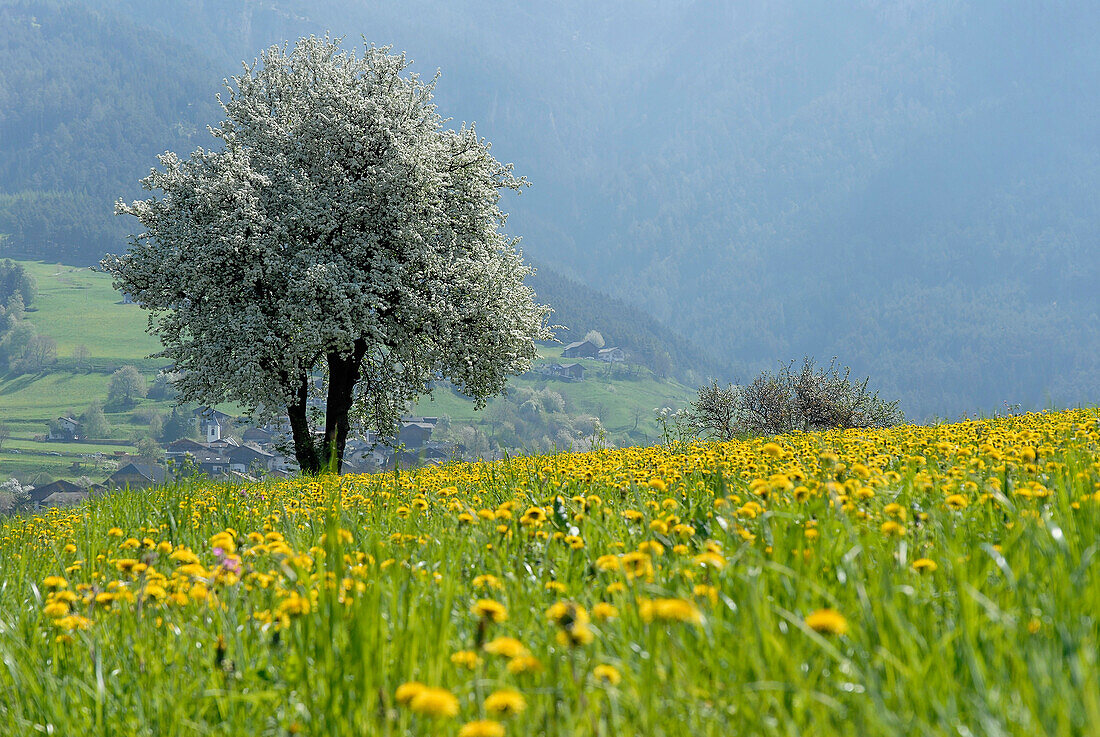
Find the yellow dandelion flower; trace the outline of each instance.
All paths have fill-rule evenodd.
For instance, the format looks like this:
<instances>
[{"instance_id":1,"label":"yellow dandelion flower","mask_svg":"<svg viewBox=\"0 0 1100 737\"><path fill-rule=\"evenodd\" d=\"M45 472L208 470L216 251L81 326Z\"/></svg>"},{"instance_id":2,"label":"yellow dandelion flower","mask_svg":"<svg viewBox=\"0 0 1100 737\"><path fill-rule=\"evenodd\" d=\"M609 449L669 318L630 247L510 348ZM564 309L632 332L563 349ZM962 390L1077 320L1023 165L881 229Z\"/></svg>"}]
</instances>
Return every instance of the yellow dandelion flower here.
<instances>
[{"instance_id":1,"label":"yellow dandelion flower","mask_svg":"<svg viewBox=\"0 0 1100 737\"><path fill-rule=\"evenodd\" d=\"M672 527L671 532L676 535L683 538L691 538L695 533L695 528L687 524L679 523Z\"/></svg>"},{"instance_id":2,"label":"yellow dandelion flower","mask_svg":"<svg viewBox=\"0 0 1100 737\"><path fill-rule=\"evenodd\" d=\"M505 731L503 724L490 720L475 720L465 724L458 730L458 737L504 737Z\"/></svg>"},{"instance_id":3,"label":"yellow dandelion flower","mask_svg":"<svg viewBox=\"0 0 1100 737\"><path fill-rule=\"evenodd\" d=\"M395 700L402 705L408 705L414 697L427 688L423 683L416 681L412 681L401 684L395 692Z\"/></svg>"},{"instance_id":4,"label":"yellow dandelion flower","mask_svg":"<svg viewBox=\"0 0 1100 737\"><path fill-rule=\"evenodd\" d=\"M521 525L529 526L542 524L547 518L545 510L540 507L530 507L523 515L520 520Z\"/></svg>"},{"instance_id":5,"label":"yellow dandelion flower","mask_svg":"<svg viewBox=\"0 0 1100 737\"><path fill-rule=\"evenodd\" d=\"M599 681L613 686L618 685L621 681L622 677L618 669L613 666L605 664L599 664L593 670L593 676Z\"/></svg>"},{"instance_id":6,"label":"yellow dandelion flower","mask_svg":"<svg viewBox=\"0 0 1100 737\"><path fill-rule=\"evenodd\" d=\"M883 512L887 515L902 520L906 519L906 509L897 503L889 503L883 508Z\"/></svg>"},{"instance_id":7,"label":"yellow dandelion flower","mask_svg":"<svg viewBox=\"0 0 1100 737\"><path fill-rule=\"evenodd\" d=\"M453 694L443 688L425 687L413 696L409 703L409 708L416 713L433 718L450 718L456 716L459 710L459 702Z\"/></svg>"},{"instance_id":8,"label":"yellow dandelion flower","mask_svg":"<svg viewBox=\"0 0 1100 737\"><path fill-rule=\"evenodd\" d=\"M498 623L505 621L507 618L507 610L502 604L496 601L488 599L479 599L471 608L471 612L483 620Z\"/></svg>"},{"instance_id":9,"label":"yellow dandelion flower","mask_svg":"<svg viewBox=\"0 0 1100 737\"><path fill-rule=\"evenodd\" d=\"M503 585L499 578L491 574L484 574L476 576L471 583L475 589L502 589Z\"/></svg>"},{"instance_id":10,"label":"yellow dandelion flower","mask_svg":"<svg viewBox=\"0 0 1100 737\"><path fill-rule=\"evenodd\" d=\"M509 660L507 667L508 672L515 675L540 672L542 669L542 663L536 657L528 655L522 655Z\"/></svg>"},{"instance_id":11,"label":"yellow dandelion flower","mask_svg":"<svg viewBox=\"0 0 1100 737\"><path fill-rule=\"evenodd\" d=\"M594 639L594 634L590 627L584 623L579 622L571 626L564 628L558 631L556 638L557 642L564 647L573 647L587 645L591 643Z\"/></svg>"},{"instance_id":12,"label":"yellow dandelion flower","mask_svg":"<svg viewBox=\"0 0 1100 737\"><path fill-rule=\"evenodd\" d=\"M295 592L291 592L288 596L281 601L277 607L277 611L280 616L301 616L310 612L310 599ZM192 597L196 593L192 588Z\"/></svg>"},{"instance_id":13,"label":"yellow dandelion flower","mask_svg":"<svg viewBox=\"0 0 1100 737\"><path fill-rule=\"evenodd\" d=\"M937 570L938 566L935 561L928 558L921 558L914 561L912 564L913 569L919 572L933 572Z\"/></svg>"},{"instance_id":14,"label":"yellow dandelion flower","mask_svg":"<svg viewBox=\"0 0 1100 737\"><path fill-rule=\"evenodd\" d=\"M614 605L604 602L599 602L593 606L592 615L598 621L604 621L619 617L619 611Z\"/></svg>"},{"instance_id":15,"label":"yellow dandelion flower","mask_svg":"<svg viewBox=\"0 0 1100 737\"><path fill-rule=\"evenodd\" d=\"M727 563L726 559L721 554L710 552L706 552L694 557L693 561L696 565L717 570L721 570L726 567Z\"/></svg>"},{"instance_id":16,"label":"yellow dandelion flower","mask_svg":"<svg viewBox=\"0 0 1100 737\"><path fill-rule=\"evenodd\" d=\"M631 552L623 555L620 559L620 566L625 573L628 579L632 579L646 577L653 573L653 566L649 555L642 552Z\"/></svg>"},{"instance_id":17,"label":"yellow dandelion flower","mask_svg":"<svg viewBox=\"0 0 1100 737\"><path fill-rule=\"evenodd\" d=\"M906 529L896 521L892 520L888 520L881 525L880 530L883 535L888 536L896 536L900 537L906 535Z\"/></svg>"},{"instance_id":18,"label":"yellow dandelion flower","mask_svg":"<svg viewBox=\"0 0 1100 737\"><path fill-rule=\"evenodd\" d=\"M526 707L526 701L521 693L513 689L497 689L484 700L484 707L488 713L498 716L514 716L522 712Z\"/></svg>"},{"instance_id":19,"label":"yellow dandelion flower","mask_svg":"<svg viewBox=\"0 0 1100 737\"><path fill-rule=\"evenodd\" d=\"M529 650L518 640L511 637L504 636L493 639L483 645L483 650L488 653L494 655L500 655L507 658L512 659L527 655Z\"/></svg>"},{"instance_id":20,"label":"yellow dandelion flower","mask_svg":"<svg viewBox=\"0 0 1100 737\"><path fill-rule=\"evenodd\" d=\"M805 618L805 624L818 633L840 636L846 634L849 628L847 620L836 610L829 608L823 608L815 611Z\"/></svg>"},{"instance_id":21,"label":"yellow dandelion flower","mask_svg":"<svg viewBox=\"0 0 1100 737\"><path fill-rule=\"evenodd\" d=\"M453 653L450 657L450 661L457 666L473 670L482 662L482 658L474 651L464 650Z\"/></svg>"},{"instance_id":22,"label":"yellow dandelion flower","mask_svg":"<svg viewBox=\"0 0 1100 737\"><path fill-rule=\"evenodd\" d=\"M577 605L573 602L563 601L559 601L547 609L545 613L548 620L560 626L567 627L577 623L586 623L589 621L587 612L584 608Z\"/></svg>"},{"instance_id":23,"label":"yellow dandelion flower","mask_svg":"<svg viewBox=\"0 0 1100 737\"><path fill-rule=\"evenodd\" d=\"M683 599L673 598L659 598L650 600L644 600L640 602L639 611L643 620L647 622L655 621L688 623L697 625L702 624L703 619L701 611L691 602Z\"/></svg>"},{"instance_id":24,"label":"yellow dandelion flower","mask_svg":"<svg viewBox=\"0 0 1100 737\"><path fill-rule=\"evenodd\" d=\"M613 571L621 569L621 564L619 556L612 554L606 554L598 557L595 562L596 570L605 571Z\"/></svg>"},{"instance_id":25,"label":"yellow dandelion flower","mask_svg":"<svg viewBox=\"0 0 1100 737\"><path fill-rule=\"evenodd\" d=\"M967 497L961 494L952 494L946 497L945 502L948 507L955 510L961 510L966 508L969 503Z\"/></svg>"},{"instance_id":26,"label":"yellow dandelion flower","mask_svg":"<svg viewBox=\"0 0 1100 737\"><path fill-rule=\"evenodd\" d=\"M54 620L54 624L61 629L68 631L79 630L87 630L93 622L89 619L78 615L69 615Z\"/></svg>"},{"instance_id":27,"label":"yellow dandelion flower","mask_svg":"<svg viewBox=\"0 0 1100 737\"><path fill-rule=\"evenodd\" d=\"M63 617L69 613L69 604L63 601L52 601L43 607L43 613L47 618L56 619Z\"/></svg>"},{"instance_id":28,"label":"yellow dandelion flower","mask_svg":"<svg viewBox=\"0 0 1100 737\"><path fill-rule=\"evenodd\" d=\"M698 598L708 600L713 605L717 603L718 597L718 590L715 586L704 584L696 584L693 589L693 595Z\"/></svg>"}]
</instances>

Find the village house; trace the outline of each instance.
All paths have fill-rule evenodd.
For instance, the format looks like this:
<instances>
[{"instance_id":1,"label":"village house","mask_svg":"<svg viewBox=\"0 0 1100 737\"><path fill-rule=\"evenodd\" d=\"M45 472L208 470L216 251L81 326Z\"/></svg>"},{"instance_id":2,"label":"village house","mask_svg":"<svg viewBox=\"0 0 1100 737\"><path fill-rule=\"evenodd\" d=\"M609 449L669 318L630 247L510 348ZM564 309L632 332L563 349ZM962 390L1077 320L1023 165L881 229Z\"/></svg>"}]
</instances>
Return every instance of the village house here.
<instances>
[{"instance_id":1,"label":"village house","mask_svg":"<svg viewBox=\"0 0 1100 737\"><path fill-rule=\"evenodd\" d=\"M258 446L246 445L248 444L229 449L224 453L229 463L229 470L232 472L251 475L255 471L271 472L274 468L275 455L262 450Z\"/></svg>"},{"instance_id":2,"label":"village house","mask_svg":"<svg viewBox=\"0 0 1100 737\"><path fill-rule=\"evenodd\" d=\"M242 442L246 444L250 443L254 443L262 447L271 444L275 442L275 433L263 428L251 427L244 430L242 434Z\"/></svg>"},{"instance_id":3,"label":"village house","mask_svg":"<svg viewBox=\"0 0 1100 737\"><path fill-rule=\"evenodd\" d=\"M145 489L155 485L164 483L167 477L165 469L159 466L132 462L123 466L107 478L106 485L107 489L120 489L128 487L132 489Z\"/></svg>"},{"instance_id":4,"label":"village house","mask_svg":"<svg viewBox=\"0 0 1100 737\"><path fill-rule=\"evenodd\" d=\"M77 420L68 416L56 418L56 420L48 424L48 439L52 441L73 441L81 439L82 435L82 430L81 423Z\"/></svg>"},{"instance_id":5,"label":"village house","mask_svg":"<svg viewBox=\"0 0 1100 737\"><path fill-rule=\"evenodd\" d=\"M592 358L597 357L600 351L599 347L587 339L582 341L574 342L567 345L562 351L561 356L564 358Z\"/></svg>"},{"instance_id":6,"label":"village house","mask_svg":"<svg viewBox=\"0 0 1100 737\"><path fill-rule=\"evenodd\" d=\"M567 381L583 381L585 369L582 364L574 362L564 364L556 363L552 363L535 368L535 373L540 375Z\"/></svg>"},{"instance_id":7,"label":"village house","mask_svg":"<svg viewBox=\"0 0 1100 737\"><path fill-rule=\"evenodd\" d=\"M555 369L554 374L559 378L570 380L579 381L584 379L584 375L585 369L583 365L579 363L574 362L563 364L554 364L553 367Z\"/></svg>"},{"instance_id":8,"label":"village house","mask_svg":"<svg viewBox=\"0 0 1100 737\"><path fill-rule=\"evenodd\" d=\"M610 363L617 363L624 362L626 358L625 351L618 347L612 347L608 348L600 349L597 356L598 360Z\"/></svg>"},{"instance_id":9,"label":"village house","mask_svg":"<svg viewBox=\"0 0 1100 737\"><path fill-rule=\"evenodd\" d=\"M165 448L165 455L170 464L181 472L190 465L194 470L213 477L224 477L233 474L252 474L255 470L267 473L274 471L285 471L285 464L280 464L278 454L268 451L255 442L241 445L231 438L226 437L202 444L190 439L180 439L168 444Z\"/></svg>"},{"instance_id":10,"label":"village house","mask_svg":"<svg viewBox=\"0 0 1100 737\"><path fill-rule=\"evenodd\" d=\"M89 494L88 490L64 479L33 488L29 495L28 504L34 512L47 508L70 506L77 504L88 498Z\"/></svg>"},{"instance_id":11,"label":"village house","mask_svg":"<svg viewBox=\"0 0 1100 737\"><path fill-rule=\"evenodd\" d=\"M425 445L430 439L434 427L434 423L418 421L411 421L409 422L403 422L400 428L397 439L397 445L402 445L408 448L419 448Z\"/></svg>"},{"instance_id":12,"label":"village house","mask_svg":"<svg viewBox=\"0 0 1100 737\"><path fill-rule=\"evenodd\" d=\"M429 442L418 448L405 448L393 454L384 465L383 470L392 470L396 467L405 468L433 465L440 465L450 461L453 456L453 448L445 443Z\"/></svg>"}]
</instances>

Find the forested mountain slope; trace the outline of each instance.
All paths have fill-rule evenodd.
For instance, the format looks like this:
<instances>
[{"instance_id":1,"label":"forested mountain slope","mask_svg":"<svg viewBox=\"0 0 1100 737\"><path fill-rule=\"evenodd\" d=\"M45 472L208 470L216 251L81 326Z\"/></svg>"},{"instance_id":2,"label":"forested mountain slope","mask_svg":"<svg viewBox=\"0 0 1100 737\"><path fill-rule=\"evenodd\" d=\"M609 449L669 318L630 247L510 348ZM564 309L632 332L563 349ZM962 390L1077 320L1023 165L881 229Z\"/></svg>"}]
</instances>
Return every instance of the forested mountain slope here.
<instances>
[{"instance_id":1,"label":"forested mountain slope","mask_svg":"<svg viewBox=\"0 0 1100 737\"><path fill-rule=\"evenodd\" d=\"M534 4L415 0L398 4L287 0L93 0L65 3L0 2L0 232L14 233L3 245L54 254L113 250L124 227L103 213L115 195L131 196L159 150L187 151L203 143L216 82L269 43L325 30L406 50L422 74L442 70L437 102L457 122L474 119L500 159L514 162L535 186L507 204L510 225L534 260L646 310L715 354L731 379L800 355L838 356L902 402L912 417L994 409L1003 402L1073 404L1100 395L1100 319L1094 285L1100 281L1100 229L1095 204L1100 187L1100 106L1092 88L1100 73L1100 9L1088 2L852 0L835 3L778 2L733 4L716 0Z\"/></svg>"}]
</instances>

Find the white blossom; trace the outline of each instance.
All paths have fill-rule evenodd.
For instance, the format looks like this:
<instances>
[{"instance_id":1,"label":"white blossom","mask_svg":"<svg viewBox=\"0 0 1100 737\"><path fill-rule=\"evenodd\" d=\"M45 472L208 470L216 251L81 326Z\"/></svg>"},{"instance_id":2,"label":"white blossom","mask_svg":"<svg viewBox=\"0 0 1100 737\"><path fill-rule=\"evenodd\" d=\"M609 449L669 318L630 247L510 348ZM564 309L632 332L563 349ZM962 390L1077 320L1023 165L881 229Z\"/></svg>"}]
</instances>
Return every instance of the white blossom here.
<instances>
[{"instance_id":1,"label":"white blossom","mask_svg":"<svg viewBox=\"0 0 1100 737\"><path fill-rule=\"evenodd\" d=\"M334 446L342 453L348 414L384 433L392 433L402 410L437 377L446 377L479 403L503 389L507 376L528 370L535 355L534 339L545 337L547 308L536 304L516 242L504 235L501 190L521 188L526 182L494 158L472 126L449 131L431 103L434 84L409 73L405 57L370 45L359 55L342 50L338 41L312 37L299 40L292 51L274 46L225 85L224 120L209 129L221 145L194 151L187 160L168 152L142 184L154 197L116 206L117 212L136 216L145 230L131 238L128 253L101 261L118 287L150 311L150 327L181 374L175 382L181 399L210 405L230 401L265 412L285 406L293 423L313 388L312 375L327 377L326 446L310 450L326 458ZM304 453L306 438L295 427L295 444L303 470L317 467Z\"/></svg>"}]
</instances>

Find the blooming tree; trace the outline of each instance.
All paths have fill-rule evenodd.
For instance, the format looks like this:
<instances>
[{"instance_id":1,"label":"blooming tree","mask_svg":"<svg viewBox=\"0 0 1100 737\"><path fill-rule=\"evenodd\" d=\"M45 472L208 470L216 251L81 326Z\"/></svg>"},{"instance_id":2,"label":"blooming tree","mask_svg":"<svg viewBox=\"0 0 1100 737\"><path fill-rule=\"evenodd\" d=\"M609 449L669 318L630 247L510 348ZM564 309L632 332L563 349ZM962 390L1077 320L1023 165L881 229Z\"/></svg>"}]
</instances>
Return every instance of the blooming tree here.
<instances>
[{"instance_id":1,"label":"blooming tree","mask_svg":"<svg viewBox=\"0 0 1100 737\"><path fill-rule=\"evenodd\" d=\"M318 472L334 459L338 469L353 420L387 435L395 434L401 412L437 378L447 378L480 405L504 388L507 376L528 370L535 353L534 339L546 336L546 312L523 281L530 272L513 242L503 232L502 191L526 184L490 154L489 145L469 127L449 131L432 103L434 84L408 72L406 57L370 45L360 55L342 50L338 40L311 37L299 40L291 51L274 46L227 84L221 103L225 118L210 130L221 145L195 151L187 160L167 152L142 184L154 197L116 206L117 212L135 216L146 231L131 237L129 252L100 262L119 288L150 311L149 326L178 370L179 401L237 402L264 416L286 409L300 468ZM324 435L313 434L306 408L324 397Z\"/></svg>"}]
</instances>

